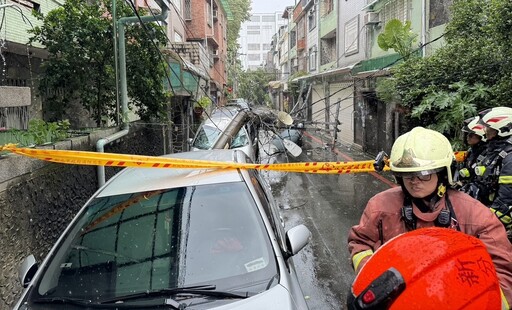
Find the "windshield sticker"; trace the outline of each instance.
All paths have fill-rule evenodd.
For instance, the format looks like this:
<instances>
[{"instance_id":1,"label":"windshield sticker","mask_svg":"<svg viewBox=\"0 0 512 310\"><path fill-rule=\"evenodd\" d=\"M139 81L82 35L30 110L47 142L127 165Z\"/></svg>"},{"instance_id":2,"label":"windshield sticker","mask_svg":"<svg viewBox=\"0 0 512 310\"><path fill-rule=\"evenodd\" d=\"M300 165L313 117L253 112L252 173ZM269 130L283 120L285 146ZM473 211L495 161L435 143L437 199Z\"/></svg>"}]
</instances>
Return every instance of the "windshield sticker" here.
<instances>
[{"instance_id":1,"label":"windshield sticker","mask_svg":"<svg viewBox=\"0 0 512 310\"><path fill-rule=\"evenodd\" d=\"M257 259L252 261L245 264L245 269L246 267L247 272L252 272L265 268L267 265L263 257Z\"/></svg>"}]
</instances>

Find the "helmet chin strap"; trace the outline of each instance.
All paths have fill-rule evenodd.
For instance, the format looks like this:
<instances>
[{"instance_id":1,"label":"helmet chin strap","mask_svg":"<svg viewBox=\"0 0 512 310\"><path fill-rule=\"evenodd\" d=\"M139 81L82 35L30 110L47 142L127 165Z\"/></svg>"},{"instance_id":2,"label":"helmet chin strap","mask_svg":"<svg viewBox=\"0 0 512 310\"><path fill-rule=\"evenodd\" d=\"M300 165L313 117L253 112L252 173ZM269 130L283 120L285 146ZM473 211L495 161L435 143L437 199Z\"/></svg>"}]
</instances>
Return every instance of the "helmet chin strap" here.
<instances>
[{"instance_id":1,"label":"helmet chin strap","mask_svg":"<svg viewBox=\"0 0 512 310\"><path fill-rule=\"evenodd\" d=\"M446 192L446 187L442 181L440 180L437 185L437 188L430 194L423 198L415 198L411 196L409 192L405 188L403 185L402 188L407 195L411 197L412 202L419 208L421 212L426 213L434 211L434 207L439 200L443 197ZM428 204L425 202L428 201Z\"/></svg>"}]
</instances>

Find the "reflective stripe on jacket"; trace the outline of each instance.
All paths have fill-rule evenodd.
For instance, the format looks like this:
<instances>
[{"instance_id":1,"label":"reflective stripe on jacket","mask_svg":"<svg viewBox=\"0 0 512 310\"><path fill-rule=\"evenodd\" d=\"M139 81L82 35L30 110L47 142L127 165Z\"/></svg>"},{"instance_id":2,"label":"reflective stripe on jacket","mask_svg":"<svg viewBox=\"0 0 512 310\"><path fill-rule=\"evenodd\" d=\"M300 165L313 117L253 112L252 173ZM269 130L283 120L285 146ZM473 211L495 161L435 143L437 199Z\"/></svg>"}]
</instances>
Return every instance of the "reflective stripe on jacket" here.
<instances>
[{"instance_id":1,"label":"reflective stripe on jacket","mask_svg":"<svg viewBox=\"0 0 512 310\"><path fill-rule=\"evenodd\" d=\"M495 266L500 282L501 287L509 305L512 305L512 244L508 241L504 226L488 208L465 193L451 189L447 192L459 225L462 232L479 238L486 246ZM407 232L405 225L401 218L401 210L403 206L404 196L400 186L380 193L371 198L367 204L361 217L359 224L352 227L348 237L348 247L352 257L364 251L376 251L381 245L397 235ZM434 221L445 205L445 198L441 198L437 205L436 211L431 213L423 213L413 204L413 211L417 218L417 228L430 227L435 226ZM371 255L368 255L359 259L356 272L358 272ZM456 229L452 223L452 228Z\"/></svg>"}]
</instances>

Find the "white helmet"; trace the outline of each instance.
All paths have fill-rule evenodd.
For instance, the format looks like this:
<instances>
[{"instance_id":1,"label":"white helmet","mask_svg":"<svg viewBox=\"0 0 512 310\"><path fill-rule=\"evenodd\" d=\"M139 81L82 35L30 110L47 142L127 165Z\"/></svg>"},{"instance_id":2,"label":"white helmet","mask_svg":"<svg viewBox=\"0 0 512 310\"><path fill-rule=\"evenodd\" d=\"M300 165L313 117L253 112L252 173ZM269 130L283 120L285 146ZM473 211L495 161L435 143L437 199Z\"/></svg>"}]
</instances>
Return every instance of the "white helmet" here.
<instances>
[{"instance_id":1,"label":"white helmet","mask_svg":"<svg viewBox=\"0 0 512 310\"><path fill-rule=\"evenodd\" d=\"M480 112L480 124L485 126L496 130L498 136L503 137L507 137L512 135L512 108L506 107L494 107Z\"/></svg>"},{"instance_id":2,"label":"white helmet","mask_svg":"<svg viewBox=\"0 0 512 310\"><path fill-rule=\"evenodd\" d=\"M479 123L480 118L479 116L475 116L470 118L469 118L464 121L464 126L462 129L463 132L476 134L477 135L481 137L481 140L485 142L487 140L485 134L484 127L485 126Z\"/></svg>"},{"instance_id":3,"label":"white helmet","mask_svg":"<svg viewBox=\"0 0 512 310\"><path fill-rule=\"evenodd\" d=\"M425 175L434 173L446 169L449 183L453 183L451 168L452 163L455 159L454 153L451 145L447 138L439 132L421 127L415 127L410 131L398 137L394 143L391 152L389 161L391 170L396 176L405 175Z\"/></svg>"}]
</instances>

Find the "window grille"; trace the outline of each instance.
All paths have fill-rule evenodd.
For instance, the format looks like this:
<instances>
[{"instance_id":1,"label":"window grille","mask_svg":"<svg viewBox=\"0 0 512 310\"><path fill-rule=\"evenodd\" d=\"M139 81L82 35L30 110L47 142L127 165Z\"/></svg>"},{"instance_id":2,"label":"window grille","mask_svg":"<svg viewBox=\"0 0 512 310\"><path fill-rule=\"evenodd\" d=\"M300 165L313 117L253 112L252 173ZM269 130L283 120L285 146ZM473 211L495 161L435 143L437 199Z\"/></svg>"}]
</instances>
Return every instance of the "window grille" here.
<instances>
[{"instance_id":1,"label":"window grille","mask_svg":"<svg viewBox=\"0 0 512 310\"><path fill-rule=\"evenodd\" d=\"M410 19L408 14L410 6L409 1L411 0L392 0L384 5L380 13L381 18L384 25L388 22L393 19L397 19L403 22Z\"/></svg>"},{"instance_id":2,"label":"window grille","mask_svg":"<svg viewBox=\"0 0 512 310\"><path fill-rule=\"evenodd\" d=\"M316 70L317 54L317 49L316 45L309 49L309 69L312 70Z\"/></svg>"},{"instance_id":3,"label":"window grille","mask_svg":"<svg viewBox=\"0 0 512 310\"><path fill-rule=\"evenodd\" d=\"M311 31L316 27L316 12L313 7L313 9L310 10L308 14L308 30Z\"/></svg>"},{"instance_id":4,"label":"window grille","mask_svg":"<svg viewBox=\"0 0 512 310\"><path fill-rule=\"evenodd\" d=\"M192 20L191 9L191 0L184 0L184 16L185 20Z\"/></svg>"}]
</instances>

